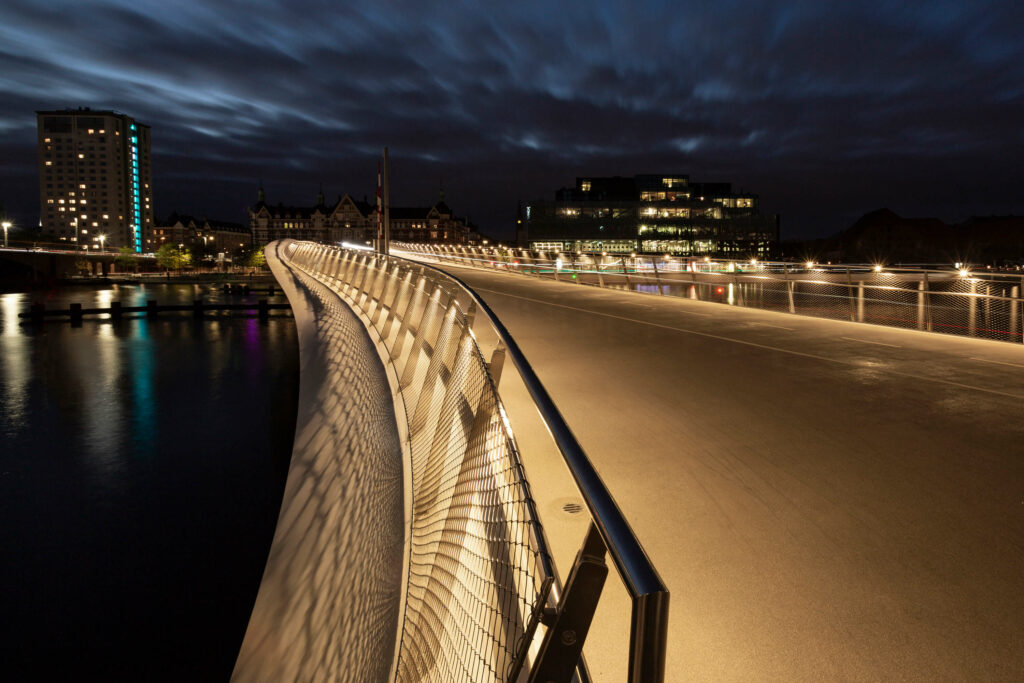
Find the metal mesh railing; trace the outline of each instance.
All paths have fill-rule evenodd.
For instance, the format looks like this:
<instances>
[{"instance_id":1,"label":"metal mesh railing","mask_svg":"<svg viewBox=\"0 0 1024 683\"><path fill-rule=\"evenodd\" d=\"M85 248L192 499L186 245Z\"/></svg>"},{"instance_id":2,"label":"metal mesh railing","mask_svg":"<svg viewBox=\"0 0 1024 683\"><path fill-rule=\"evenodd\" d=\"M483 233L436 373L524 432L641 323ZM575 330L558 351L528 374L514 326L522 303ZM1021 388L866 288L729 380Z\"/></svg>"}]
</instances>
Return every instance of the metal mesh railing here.
<instances>
[{"instance_id":1,"label":"metal mesh railing","mask_svg":"<svg viewBox=\"0 0 1024 683\"><path fill-rule=\"evenodd\" d=\"M749 261L697 260L669 256L547 253L507 248L394 244L393 251L441 262L457 263L570 282L814 316L1018 343L1024 342L1024 276L1018 273L971 272L967 269L896 268L867 265L823 265Z\"/></svg>"},{"instance_id":2,"label":"metal mesh railing","mask_svg":"<svg viewBox=\"0 0 1024 683\"><path fill-rule=\"evenodd\" d=\"M416 264L385 259L374 254L292 242L288 247L288 263L315 287L328 287L345 299L377 335L394 369L407 415L412 479L412 514L408 580L396 676L398 681L515 681L524 664L555 579L551 560L514 440L492 378L471 329L466 309L445 277Z\"/></svg>"}]
</instances>

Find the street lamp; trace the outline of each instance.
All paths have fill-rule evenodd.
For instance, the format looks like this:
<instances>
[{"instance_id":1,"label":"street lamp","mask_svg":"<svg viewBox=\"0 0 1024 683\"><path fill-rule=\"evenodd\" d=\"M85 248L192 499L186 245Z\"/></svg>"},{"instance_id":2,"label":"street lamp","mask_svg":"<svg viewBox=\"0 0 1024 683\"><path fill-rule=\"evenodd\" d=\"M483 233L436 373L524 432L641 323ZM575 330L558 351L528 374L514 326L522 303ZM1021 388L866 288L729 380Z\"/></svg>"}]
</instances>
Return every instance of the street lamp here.
<instances>
[{"instance_id":1,"label":"street lamp","mask_svg":"<svg viewBox=\"0 0 1024 683\"><path fill-rule=\"evenodd\" d=\"M100 243L100 247L101 251L105 251L105 241L107 237L105 234L101 234L97 236Z\"/></svg>"},{"instance_id":2,"label":"street lamp","mask_svg":"<svg viewBox=\"0 0 1024 683\"><path fill-rule=\"evenodd\" d=\"M11 226L12 228L12 223L6 220L2 222L2 226L4 233L4 248L8 248L8 231Z\"/></svg>"}]
</instances>

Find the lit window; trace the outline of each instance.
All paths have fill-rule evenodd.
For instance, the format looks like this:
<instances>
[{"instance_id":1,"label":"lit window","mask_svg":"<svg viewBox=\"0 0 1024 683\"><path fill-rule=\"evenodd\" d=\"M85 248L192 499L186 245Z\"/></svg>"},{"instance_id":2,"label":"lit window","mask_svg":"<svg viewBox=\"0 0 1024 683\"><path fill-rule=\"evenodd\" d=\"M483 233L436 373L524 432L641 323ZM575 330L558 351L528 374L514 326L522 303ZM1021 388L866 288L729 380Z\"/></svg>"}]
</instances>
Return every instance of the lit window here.
<instances>
[{"instance_id":1,"label":"lit window","mask_svg":"<svg viewBox=\"0 0 1024 683\"><path fill-rule=\"evenodd\" d=\"M45 166L52 166L52 162L50 161L45 161Z\"/></svg>"},{"instance_id":2,"label":"lit window","mask_svg":"<svg viewBox=\"0 0 1024 683\"><path fill-rule=\"evenodd\" d=\"M589 181L583 181L581 184L581 190L584 192L589 192L591 189L591 182Z\"/></svg>"},{"instance_id":3,"label":"lit window","mask_svg":"<svg viewBox=\"0 0 1024 683\"><path fill-rule=\"evenodd\" d=\"M79 187L81 189L86 189L86 185L84 184L80 184Z\"/></svg>"},{"instance_id":4,"label":"lit window","mask_svg":"<svg viewBox=\"0 0 1024 683\"><path fill-rule=\"evenodd\" d=\"M79 153L78 156L79 159L84 159L85 157L86 156L82 153Z\"/></svg>"},{"instance_id":5,"label":"lit window","mask_svg":"<svg viewBox=\"0 0 1024 683\"><path fill-rule=\"evenodd\" d=\"M44 138L44 143L49 143L51 142L51 138Z\"/></svg>"}]
</instances>

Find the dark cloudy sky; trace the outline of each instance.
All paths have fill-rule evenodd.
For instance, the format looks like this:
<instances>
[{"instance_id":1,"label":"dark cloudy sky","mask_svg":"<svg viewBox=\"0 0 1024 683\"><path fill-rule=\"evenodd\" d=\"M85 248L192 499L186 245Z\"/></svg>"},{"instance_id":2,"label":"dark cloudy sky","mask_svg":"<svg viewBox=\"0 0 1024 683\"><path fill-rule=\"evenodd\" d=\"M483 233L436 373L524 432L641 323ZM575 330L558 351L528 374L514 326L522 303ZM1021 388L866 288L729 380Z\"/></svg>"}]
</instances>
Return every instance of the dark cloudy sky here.
<instances>
[{"instance_id":1,"label":"dark cloudy sky","mask_svg":"<svg viewBox=\"0 0 1024 683\"><path fill-rule=\"evenodd\" d=\"M35 220L38 210L34 110L84 106L121 110L152 126L157 214L174 210L241 222L262 178L271 202L312 204L321 181L329 198L346 191L358 197L374 192L377 159L384 144L392 150L393 204L428 205L443 180L447 202L488 231L499 233L512 224L517 198L550 197L578 175L684 172L696 180L727 181L761 195L764 210L782 213L783 237L832 234L866 211L886 205L904 214L959 219L976 213L1024 213L1024 4L1019 0L862 1L570 2L383 1L335 2L241 0L163 1L5 0L0 6L0 198L18 218Z\"/></svg>"}]
</instances>

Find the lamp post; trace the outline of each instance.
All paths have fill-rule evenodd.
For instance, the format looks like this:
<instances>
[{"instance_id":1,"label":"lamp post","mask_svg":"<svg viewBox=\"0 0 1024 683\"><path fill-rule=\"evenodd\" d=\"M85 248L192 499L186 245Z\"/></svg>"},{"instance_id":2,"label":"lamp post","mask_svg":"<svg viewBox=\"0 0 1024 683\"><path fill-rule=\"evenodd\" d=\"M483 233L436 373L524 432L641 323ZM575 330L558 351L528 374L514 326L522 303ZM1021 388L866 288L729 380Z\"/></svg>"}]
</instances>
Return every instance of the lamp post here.
<instances>
[{"instance_id":1,"label":"lamp post","mask_svg":"<svg viewBox=\"0 0 1024 683\"><path fill-rule=\"evenodd\" d=\"M99 243L100 241L100 246L101 252L106 250L105 249L105 241L107 236L104 234L100 234L98 237Z\"/></svg>"},{"instance_id":2,"label":"lamp post","mask_svg":"<svg viewBox=\"0 0 1024 683\"><path fill-rule=\"evenodd\" d=\"M12 223L6 220L2 222L2 226L4 233L4 248L8 248L8 231L11 226L12 228Z\"/></svg>"}]
</instances>

